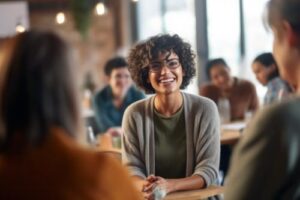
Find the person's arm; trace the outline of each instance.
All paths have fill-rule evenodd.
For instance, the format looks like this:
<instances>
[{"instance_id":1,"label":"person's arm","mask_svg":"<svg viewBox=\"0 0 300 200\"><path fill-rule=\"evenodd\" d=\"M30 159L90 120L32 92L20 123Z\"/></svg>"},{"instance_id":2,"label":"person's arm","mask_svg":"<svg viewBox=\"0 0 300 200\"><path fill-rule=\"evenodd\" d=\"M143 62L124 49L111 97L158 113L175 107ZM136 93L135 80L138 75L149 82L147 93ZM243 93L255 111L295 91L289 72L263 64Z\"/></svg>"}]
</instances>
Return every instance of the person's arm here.
<instances>
[{"instance_id":1,"label":"person's arm","mask_svg":"<svg viewBox=\"0 0 300 200\"><path fill-rule=\"evenodd\" d=\"M158 177L158 179L156 182L157 186L158 186L162 187L166 189L167 194L173 192L177 191L190 190L200 189L205 187L205 182L203 178L203 177L196 175L192 175L192 176L184 178L176 179L165 179L161 177Z\"/></svg>"},{"instance_id":2,"label":"person's arm","mask_svg":"<svg viewBox=\"0 0 300 200\"><path fill-rule=\"evenodd\" d=\"M137 89L136 90L137 94L136 95L136 100L140 100L146 98L146 95L141 91Z\"/></svg>"},{"instance_id":3,"label":"person's arm","mask_svg":"<svg viewBox=\"0 0 300 200\"><path fill-rule=\"evenodd\" d=\"M97 151L99 159L98 165L96 168L98 173L94 173L94 177L98 176L99 184L98 194L100 199L117 199L140 200L144 198L142 192L136 189L132 180L124 166L123 166L118 162L114 159Z\"/></svg>"},{"instance_id":4,"label":"person's arm","mask_svg":"<svg viewBox=\"0 0 300 200\"><path fill-rule=\"evenodd\" d=\"M126 110L123 117L122 127L123 131L122 140L122 158L123 162L127 165L132 176L137 176L145 179L146 177L146 168L144 160L146 160L145 159L142 154L142 150L140 149L140 145L138 135L143 131L142 120L143 120L141 115L134 107L130 106L126 109Z\"/></svg>"},{"instance_id":5,"label":"person's arm","mask_svg":"<svg viewBox=\"0 0 300 200\"><path fill-rule=\"evenodd\" d=\"M205 179L204 181L203 177L196 175L192 175L192 176L184 178L178 179L170 179L166 180L169 181L171 187L169 188L169 192L179 191L184 190L191 190L200 189L204 188L206 184L205 183Z\"/></svg>"},{"instance_id":6,"label":"person's arm","mask_svg":"<svg viewBox=\"0 0 300 200\"><path fill-rule=\"evenodd\" d=\"M248 110L250 111L254 111L254 112L258 110L259 106L259 102L255 86L251 83L250 82L250 87L251 99L250 103L249 108Z\"/></svg>"},{"instance_id":7,"label":"person's arm","mask_svg":"<svg viewBox=\"0 0 300 200\"><path fill-rule=\"evenodd\" d=\"M132 176L131 178L134 184L138 191L143 192L144 187L147 183L147 181L145 180L146 179L139 176Z\"/></svg>"},{"instance_id":8,"label":"person's arm","mask_svg":"<svg viewBox=\"0 0 300 200\"><path fill-rule=\"evenodd\" d=\"M285 174L288 155L287 147L291 145L289 144L283 145L287 141L284 137L284 135L288 134L288 128L284 128L284 120L280 119L282 114L271 112L270 108L259 113L249 125L241 140L238 144L233 154L228 177L225 181L225 199L235 200L244 199L242 200L259 199L275 199L279 186L283 184L283 180L288 176Z\"/></svg>"},{"instance_id":9,"label":"person's arm","mask_svg":"<svg viewBox=\"0 0 300 200\"><path fill-rule=\"evenodd\" d=\"M107 109L104 105L103 107L103 102L98 98L100 97L95 96L95 97L93 100L93 105L95 117L97 124L98 130L99 128L100 133L105 133L109 128L114 126L113 122L111 120L108 116L107 111Z\"/></svg>"},{"instance_id":10,"label":"person's arm","mask_svg":"<svg viewBox=\"0 0 300 200\"><path fill-rule=\"evenodd\" d=\"M143 188L144 198L150 200L155 199L155 196L158 196L163 197L168 194L177 191L191 190L200 189L204 187L205 187L205 183L204 179L200 176L194 175L189 177L177 179L165 179L161 177L151 175L151 176L147 177L147 182L144 186ZM159 192L161 194L156 194Z\"/></svg>"},{"instance_id":11,"label":"person's arm","mask_svg":"<svg viewBox=\"0 0 300 200\"><path fill-rule=\"evenodd\" d=\"M199 95L202 96L206 97L212 100L217 104L218 102L218 100L220 92L215 86L208 84L209 85L205 85L201 87L200 87L199 91Z\"/></svg>"},{"instance_id":12,"label":"person's arm","mask_svg":"<svg viewBox=\"0 0 300 200\"><path fill-rule=\"evenodd\" d=\"M219 166L220 156L220 122L217 108L215 104L210 101L208 103L206 100L205 105L203 102L201 117L197 117L199 121L195 121L195 125L199 126L198 129L199 132L196 138L195 147L195 166L194 175L197 175L203 178L205 183L205 188L212 184L217 182Z\"/></svg>"}]
</instances>

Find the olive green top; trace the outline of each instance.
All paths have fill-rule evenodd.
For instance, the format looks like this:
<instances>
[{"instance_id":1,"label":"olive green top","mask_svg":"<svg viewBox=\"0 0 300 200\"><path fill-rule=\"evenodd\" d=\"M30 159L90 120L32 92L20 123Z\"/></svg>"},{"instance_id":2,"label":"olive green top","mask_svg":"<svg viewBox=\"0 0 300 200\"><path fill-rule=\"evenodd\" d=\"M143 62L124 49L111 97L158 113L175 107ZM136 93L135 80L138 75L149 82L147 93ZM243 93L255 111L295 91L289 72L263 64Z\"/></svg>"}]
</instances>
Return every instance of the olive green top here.
<instances>
[{"instance_id":1,"label":"olive green top","mask_svg":"<svg viewBox=\"0 0 300 200\"><path fill-rule=\"evenodd\" d=\"M186 147L186 138L185 121L183 109L183 105L173 116L167 117L159 113L154 108L154 122L155 144L155 164L156 162L155 171L155 175L160 176L164 178L184 178L186 175L186 156L187 152Z\"/></svg>"}]
</instances>

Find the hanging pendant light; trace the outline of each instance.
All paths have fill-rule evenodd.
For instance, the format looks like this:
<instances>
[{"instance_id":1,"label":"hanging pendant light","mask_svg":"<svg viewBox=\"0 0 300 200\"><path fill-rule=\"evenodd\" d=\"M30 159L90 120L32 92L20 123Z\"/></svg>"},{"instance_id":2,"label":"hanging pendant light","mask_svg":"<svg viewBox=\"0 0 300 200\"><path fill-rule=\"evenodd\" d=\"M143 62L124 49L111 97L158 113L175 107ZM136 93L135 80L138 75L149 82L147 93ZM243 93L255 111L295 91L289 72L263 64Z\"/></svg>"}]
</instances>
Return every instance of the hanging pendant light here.
<instances>
[{"instance_id":1,"label":"hanging pendant light","mask_svg":"<svg viewBox=\"0 0 300 200\"><path fill-rule=\"evenodd\" d=\"M56 15L56 22L59 24L64 24L66 20L66 18L64 12L58 12Z\"/></svg>"},{"instance_id":2,"label":"hanging pendant light","mask_svg":"<svg viewBox=\"0 0 300 200\"><path fill-rule=\"evenodd\" d=\"M104 15L106 12L106 8L104 2L100 2L96 4L95 9L97 15Z\"/></svg>"},{"instance_id":3,"label":"hanging pendant light","mask_svg":"<svg viewBox=\"0 0 300 200\"><path fill-rule=\"evenodd\" d=\"M16 26L16 32L19 33L25 32L26 28L25 30L25 27L20 24Z\"/></svg>"},{"instance_id":4,"label":"hanging pendant light","mask_svg":"<svg viewBox=\"0 0 300 200\"><path fill-rule=\"evenodd\" d=\"M24 25L22 23L22 17L18 17L16 27L15 25L15 29L16 33L21 33L26 31L26 29Z\"/></svg>"}]
</instances>

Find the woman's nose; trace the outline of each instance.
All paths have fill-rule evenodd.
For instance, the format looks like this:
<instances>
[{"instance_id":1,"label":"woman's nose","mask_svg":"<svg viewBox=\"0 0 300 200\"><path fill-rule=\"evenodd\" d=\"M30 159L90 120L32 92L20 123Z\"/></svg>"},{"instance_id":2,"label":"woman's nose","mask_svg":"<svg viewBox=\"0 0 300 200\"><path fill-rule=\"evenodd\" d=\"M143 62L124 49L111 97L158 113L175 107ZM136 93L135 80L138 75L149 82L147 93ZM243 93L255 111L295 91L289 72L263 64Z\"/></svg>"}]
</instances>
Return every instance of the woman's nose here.
<instances>
[{"instance_id":1,"label":"woman's nose","mask_svg":"<svg viewBox=\"0 0 300 200\"><path fill-rule=\"evenodd\" d=\"M166 74L170 72L170 69L166 66L168 65L163 64L161 67L161 69L160 73L162 74Z\"/></svg>"}]
</instances>

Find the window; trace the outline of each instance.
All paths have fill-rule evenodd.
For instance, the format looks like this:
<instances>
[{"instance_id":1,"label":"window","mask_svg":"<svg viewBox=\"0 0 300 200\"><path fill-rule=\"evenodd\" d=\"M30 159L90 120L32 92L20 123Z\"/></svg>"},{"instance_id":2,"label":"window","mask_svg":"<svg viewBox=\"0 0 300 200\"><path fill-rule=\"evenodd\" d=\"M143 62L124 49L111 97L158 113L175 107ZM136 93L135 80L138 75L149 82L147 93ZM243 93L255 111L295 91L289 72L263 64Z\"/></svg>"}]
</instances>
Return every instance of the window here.
<instances>
[{"instance_id":1,"label":"window","mask_svg":"<svg viewBox=\"0 0 300 200\"><path fill-rule=\"evenodd\" d=\"M239 7L238 0L228 0L224 1L216 0L207 0L207 12L208 34L209 56L210 59L221 57L225 59L230 67L234 75L237 75L238 73L240 62L239 48L240 42L240 26Z\"/></svg>"},{"instance_id":2,"label":"window","mask_svg":"<svg viewBox=\"0 0 300 200\"><path fill-rule=\"evenodd\" d=\"M251 68L251 63L255 56L263 52L270 51L272 50L272 35L266 31L263 25L263 15L266 3L268 0L255 1L251 0L243 0L243 11L242 13L244 21L244 33L245 55L241 55L240 47L241 43L240 4L240 0L228 0L224 1L214 0L207 0L207 7L208 31L209 54L209 58L223 57L228 63L232 70L233 75L246 78L253 82L256 86L259 97L262 99L265 93L266 89L257 82Z\"/></svg>"},{"instance_id":3,"label":"window","mask_svg":"<svg viewBox=\"0 0 300 200\"><path fill-rule=\"evenodd\" d=\"M148 38L148 37L162 33L177 34L186 41L192 45L192 49L196 52L195 46L195 38L196 32L195 23L194 4L194 0L153 0L149 1L138 1L138 14L139 40L143 40ZM188 92L194 93L198 93L197 81L193 80L186 90Z\"/></svg>"}]
</instances>

